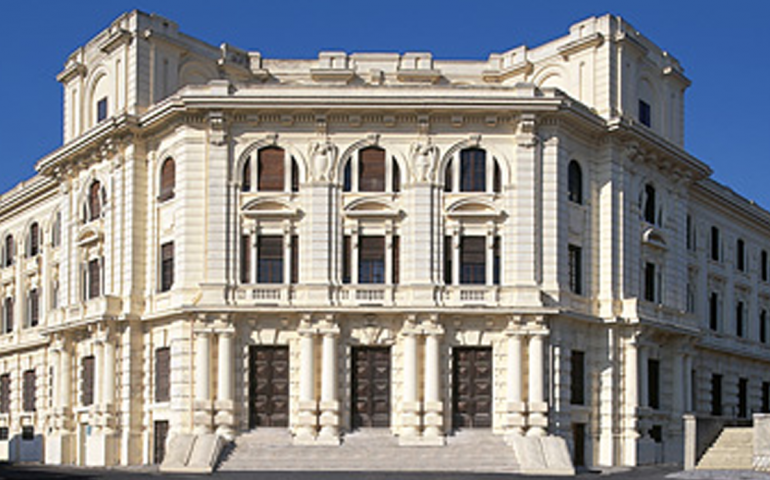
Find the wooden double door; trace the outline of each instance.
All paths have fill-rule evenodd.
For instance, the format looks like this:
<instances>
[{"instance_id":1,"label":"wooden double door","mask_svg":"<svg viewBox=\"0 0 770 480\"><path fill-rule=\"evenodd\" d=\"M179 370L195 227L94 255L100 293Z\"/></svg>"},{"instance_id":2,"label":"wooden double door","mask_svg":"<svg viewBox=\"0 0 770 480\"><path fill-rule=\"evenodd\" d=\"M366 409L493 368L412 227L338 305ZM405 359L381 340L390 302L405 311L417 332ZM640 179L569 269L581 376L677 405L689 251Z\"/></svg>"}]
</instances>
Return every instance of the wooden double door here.
<instances>
[{"instance_id":1,"label":"wooden double door","mask_svg":"<svg viewBox=\"0 0 770 480\"><path fill-rule=\"evenodd\" d=\"M391 353L389 347L352 347L352 428L383 427L390 427L391 395Z\"/></svg>"},{"instance_id":2,"label":"wooden double door","mask_svg":"<svg viewBox=\"0 0 770 480\"><path fill-rule=\"evenodd\" d=\"M492 349L487 347L458 347L453 349L453 383L452 408L453 428L488 428L492 427L493 375L493 360Z\"/></svg>"},{"instance_id":3,"label":"wooden double door","mask_svg":"<svg viewBox=\"0 0 770 480\"><path fill-rule=\"evenodd\" d=\"M258 345L249 347L249 428L264 427L289 427L289 350L288 346L265 346Z\"/></svg>"}]
</instances>

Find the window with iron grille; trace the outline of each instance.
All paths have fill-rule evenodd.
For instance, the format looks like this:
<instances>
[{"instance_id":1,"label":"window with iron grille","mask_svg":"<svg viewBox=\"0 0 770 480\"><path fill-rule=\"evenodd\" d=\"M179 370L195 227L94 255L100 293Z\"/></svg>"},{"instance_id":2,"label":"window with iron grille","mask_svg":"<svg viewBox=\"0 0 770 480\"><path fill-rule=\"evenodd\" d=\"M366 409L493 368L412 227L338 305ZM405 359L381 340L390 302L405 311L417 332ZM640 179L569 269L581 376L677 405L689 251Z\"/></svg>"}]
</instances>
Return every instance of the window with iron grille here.
<instances>
[{"instance_id":1,"label":"window with iron grille","mask_svg":"<svg viewBox=\"0 0 770 480\"><path fill-rule=\"evenodd\" d=\"M363 284L381 284L385 283L385 236L360 236L358 240L359 250L359 274L358 283Z\"/></svg>"},{"instance_id":2,"label":"window with iron grille","mask_svg":"<svg viewBox=\"0 0 770 480\"><path fill-rule=\"evenodd\" d=\"M31 412L35 411L36 395L36 375L35 370L28 370L23 373L23 399L22 404L24 412Z\"/></svg>"},{"instance_id":3,"label":"window with iron grille","mask_svg":"<svg viewBox=\"0 0 770 480\"><path fill-rule=\"evenodd\" d=\"M175 194L175 161L171 158L167 158L164 162L161 168L160 189L159 201L164 202L174 198Z\"/></svg>"},{"instance_id":4,"label":"window with iron grille","mask_svg":"<svg viewBox=\"0 0 770 480\"><path fill-rule=\"evenodd\" d=\"M486 281L486 237L482 236L466 236L461 237L460 252L460 284L474 284L483 285Z\"/></svg>"},{"instance_id":5,"label":"window with iron grille","mask_svg":"<svg viewBox=\"0 0 770 480\"><path fill-rule=\"evenodd\" d=\"M359 161L358 166L359 186L358 190L361 192L381 192L385 191L385 150L378 147L368 147L359 151Z\"/></svg>"},{"instance_id":6,"label":"window with iron grille","mask_svg":"<svg viewBox=\"0 0 770 480\"><path fill-rule=\"evenodd\" d=\"M10 413L11 384L11 375L7 373L0 375L0 413Z\"/></svg>"},{"instance_id":7,"label":"window with iron grille","mask_svg":"<svg viewBox=\"0 0 770 480\"><path fill-rule=\"evenodd\" d=\"M161 246L161 282L160 289L162 293L170 290L174 283L174 242L167 242Z\"/></svg>"},{"instance_id":8,"label":"window with iron grille","mask_svg":"<svg viewBox=\"0 0 770 480\"><path fill-rule=\"evenodd\" d=\"M460 151L460 181L460 190L463 192L482 192L486 191L486 152L481 149L473 148Z\"/></svg>"},{"instance_id":9,"label":"window with iron grille","mask_svg":"<svg viewBox=\"0 0 770 480\"><path fill-rule=\"evenodd\" d=\"M260 235L258 238L257 252L258 270L258 283L269 283L278 284L283 283L283 236L277 235Z\"/></svg>"},{"instance_id":10,"label":"window with iron grille","mask_svg":"<svg viewBox=\"0 0 770 480\"><path fill-rule=\"evenodd\" d=\"M92 405L94 401L94 392L95 358L94 356L86 356L81 359L81 405L86 406Z\"/></svg>"},{"instance_id":11,"label":"window with iron grille","mask_svg":"<svg viewBox=\"0 0 770 480\"><path fill-rule=\"evenodd\" d=\"M168 347L157 348L155 352L155 402L166 402L170 400L170 348Z\"/></svg>"},{"instance_id":12,"label":"window with iron grille","mask_svg":"<svg viewBox=\"0 0 770 480\"><path fill-rule=\"evenodd\" d=\"M258 154L257 168L258 178L258 191L284 191L285 169L285 151L277 147L268 147L260 150Z\"/></svg>"}]
</instances>

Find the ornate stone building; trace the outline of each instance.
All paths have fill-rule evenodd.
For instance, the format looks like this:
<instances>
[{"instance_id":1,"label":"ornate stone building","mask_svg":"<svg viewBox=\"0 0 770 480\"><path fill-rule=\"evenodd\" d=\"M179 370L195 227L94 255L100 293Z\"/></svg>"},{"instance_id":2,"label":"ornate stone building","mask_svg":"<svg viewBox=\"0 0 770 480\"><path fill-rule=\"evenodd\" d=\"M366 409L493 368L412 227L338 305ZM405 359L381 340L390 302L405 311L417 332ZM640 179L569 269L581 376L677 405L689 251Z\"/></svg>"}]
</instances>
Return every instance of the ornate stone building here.
<instances>
[{"instance_id":1,"label":"ornate stone building","mask_svg":"<svg viewBox=\"0 0 770 480\"><path fill-rule=\"evenodd\" d=\"M0 196L2 327L0 346L0 447L11 459L92 465L145 464L159 461L177 437L176 449L192 438L233 438L248 430L269 427L290 429L297 444L334 444L355 429L386 428L404 445L442 445L446 435L461 429L485 429L508 438L563 438L578 465L625 465L682 461L682 413L742 416L768 408L770 385L768 338L770 214L710 179L710 168L684 150L684 94L689 82L677 60L616 16L592 17L571 26L567 35L535 48L518 47L479 61L438 61L428 53L321 53L315 60L274 60L224 44L217 48L179 32L173 21L136 11L124 15L69 57L58 78L64 89L64 144L36 163L38 175Z\"/></svg>"}]
</instances>

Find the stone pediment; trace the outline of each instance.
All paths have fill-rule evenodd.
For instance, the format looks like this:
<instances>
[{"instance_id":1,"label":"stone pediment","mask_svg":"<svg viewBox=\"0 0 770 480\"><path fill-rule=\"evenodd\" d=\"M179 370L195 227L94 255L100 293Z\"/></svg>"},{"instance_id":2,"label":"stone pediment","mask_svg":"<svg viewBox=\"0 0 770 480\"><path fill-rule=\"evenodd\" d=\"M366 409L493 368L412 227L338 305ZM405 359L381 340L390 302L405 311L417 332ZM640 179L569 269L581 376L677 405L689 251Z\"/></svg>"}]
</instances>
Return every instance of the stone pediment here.
<instances>
[{"instance_id":1,"label":"stone pediment","mask_svg":"<svg viewBox=\"0 0 770 480\"><path fill-rule=\"evenodd\" d=\"M376 217L381 218L396 217L400 216L402 212L394 208L387 199L373 198L364 198L353 201L345 207L345 214L350 217Z\"/></svg>"},{"instance_id":2,"label":"stone pediment","mask_svg":"<svg viewBox=\"0 0 770 480\"><path fill-rule=\"evenodd\" d=\"M664 250L668 250L668 245L662 232L656 228L650 227L645 230L643 234L642 239L643 243L652 247Z\"/></svg>"},{"instance_id":3,"label":"stone pediment","mask_svg":"<svg viewBox=\"0 0 770 480\"><path fill-rule=\"evenodd\" d=\"M299 210L283 199L275 198L259 198L247 202L242 208L242 213L247 216L260 217L278 217L278 218L299 216Z\"/></svg>"},{"instance_id":4,"label":"stone pediment","mask_svg":"<svg viewBox=\"0 0 770 480\"><path fill-rule=\"evenodd\" d=\"M503 212L495 207L495 205L488 200L483 198L469 198L456 201L446 208L446 214L450 217L485 219L498 219L503 217Z\"/></svg>"},{"instance_id":5,"label":"stone pediment","mask_svg":"<svg viewBox=\"0 0 770 480\"><path fill-rule=\"evenodd\" d=\"M102 232L98 229L90 225L86 226L79 231L76 238L76 242L78 246L83 246L100 242L102 240L103 236Z\"/></svg>"}]
</instances>

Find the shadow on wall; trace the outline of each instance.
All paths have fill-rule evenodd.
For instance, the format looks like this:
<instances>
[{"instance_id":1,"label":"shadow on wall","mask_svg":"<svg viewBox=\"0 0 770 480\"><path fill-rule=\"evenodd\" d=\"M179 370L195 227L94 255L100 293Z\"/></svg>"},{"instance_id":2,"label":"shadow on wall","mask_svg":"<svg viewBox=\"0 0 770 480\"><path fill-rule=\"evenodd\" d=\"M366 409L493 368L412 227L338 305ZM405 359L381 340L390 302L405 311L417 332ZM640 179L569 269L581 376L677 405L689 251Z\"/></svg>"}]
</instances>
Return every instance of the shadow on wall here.
<instances>
[{"instance_id":1,"label":"shadow on wall","mask_svg":"<svg viewBox=\"0 0 770 480\"><path fill-rule=\"evenodd\" d=\"M0 461L16 463L17 462L43 462L43 446L44 444L43 435L37 434L30 435L23 433L15 435L8 440L0 440Z\"/></svg>"}]
</instances>

